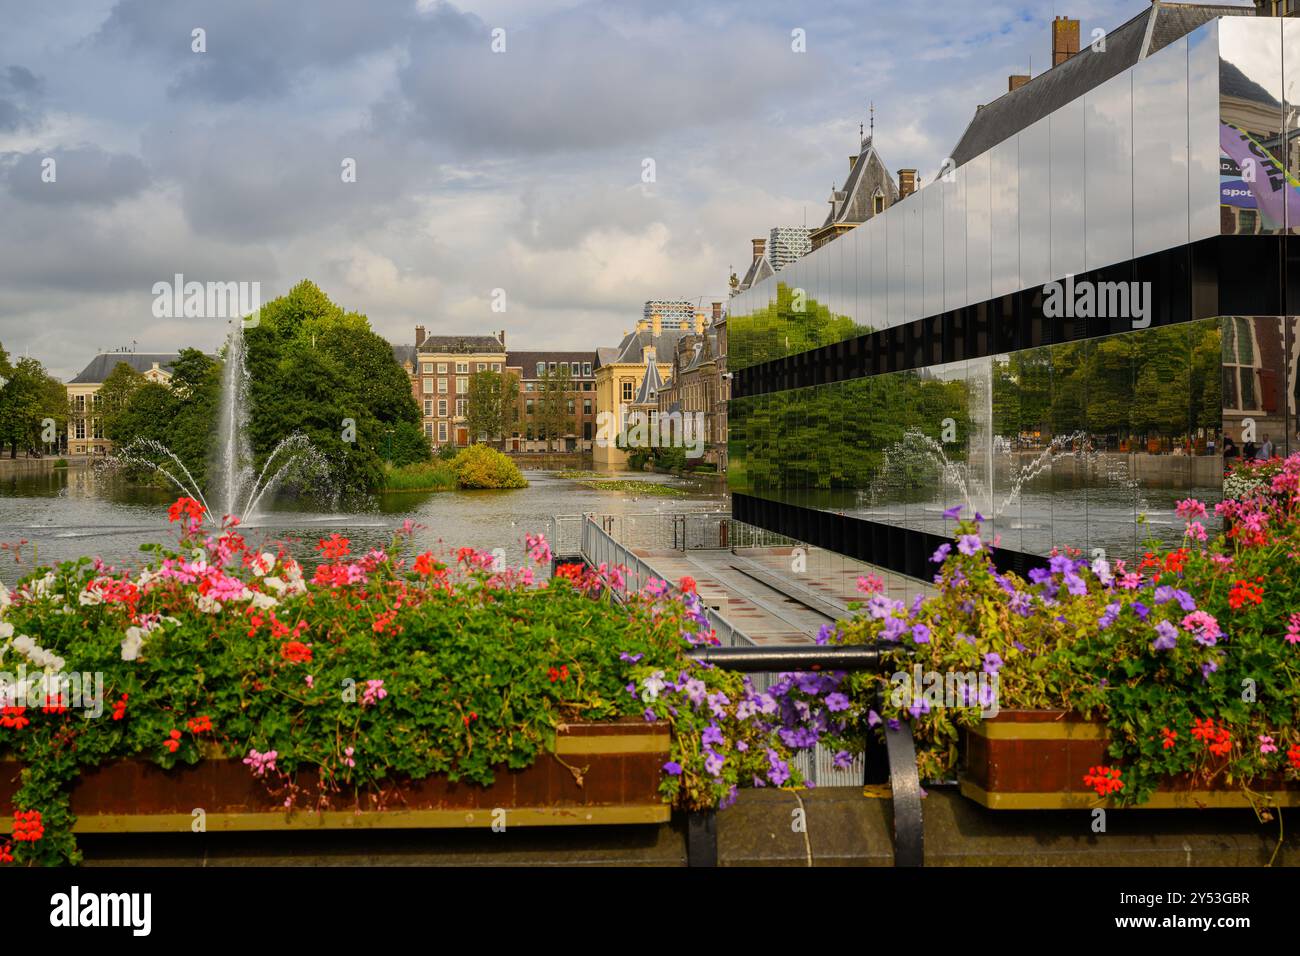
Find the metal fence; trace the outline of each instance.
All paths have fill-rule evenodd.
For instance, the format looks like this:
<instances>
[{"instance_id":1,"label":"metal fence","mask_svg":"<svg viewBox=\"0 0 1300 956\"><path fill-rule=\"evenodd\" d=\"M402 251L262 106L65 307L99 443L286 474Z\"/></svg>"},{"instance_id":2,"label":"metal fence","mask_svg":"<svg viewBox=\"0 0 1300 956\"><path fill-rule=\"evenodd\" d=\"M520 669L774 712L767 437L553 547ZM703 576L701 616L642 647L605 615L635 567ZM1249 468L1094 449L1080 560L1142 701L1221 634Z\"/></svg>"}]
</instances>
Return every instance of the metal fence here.
<instances>
[{"instance_id":1,"label":"metal fence","mask_svg":"<svg viewBox=\"0 0 1300 956\"><path fill-rule=\"evenodd\" d=\"M596 516L583 516L580 534L580 553L589 564L625 568L623 586L618 592L619 600L626 600L629 592L635 594L653 579L673 583L630 549L634 546L615 538L608 529L613 527L636 534L662 534L665 524L649 520L634 521L606 519L672 519L683 515L654 515ZM863 754L856 754L847 769L834 766L834 753L820 744L812 751L798 751L793 761L807 781L817 786L860 786L865 772ZM716 610L706 605L705 612L717 638L726 647L757 645ZM699 521L690 526L708 529L720 518L733 528L738 524L725 515L689 515ZM750 677L757 692L766 691L775 681L774 674L759 672ZM641 543L642 537L635 546L652 548L656 545ZM684 542L689 540L684 533L677 539Z\"/></svg>"}]
</instances>

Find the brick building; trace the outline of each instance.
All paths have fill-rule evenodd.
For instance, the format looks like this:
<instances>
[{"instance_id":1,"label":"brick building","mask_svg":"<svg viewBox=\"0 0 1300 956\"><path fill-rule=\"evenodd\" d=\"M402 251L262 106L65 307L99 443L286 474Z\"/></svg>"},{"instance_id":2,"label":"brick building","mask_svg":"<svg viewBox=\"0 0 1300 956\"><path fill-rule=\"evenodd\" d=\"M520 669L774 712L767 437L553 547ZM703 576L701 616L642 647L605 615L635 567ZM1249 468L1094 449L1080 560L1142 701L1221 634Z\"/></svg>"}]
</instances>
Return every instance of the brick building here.
<instances>
[{"instance_id":1,"label":"brick building","mask_svg":"<svg viewBox=\"0 0 1300 956\"><path fill-rule=\"evenodd\" d=\"M595 369L597 358L596 351L518 351L507 353L506 369L519 377L519 395L515 422L507 430L507 450L519 452L572 451L586 452L592 448L596 418L595 399ZM566 413L571 426L564 434L547 438L542 410L544 390L549 377L566 375L570 378L571 388L565 393Z\"/></svg>"}]
</instances>

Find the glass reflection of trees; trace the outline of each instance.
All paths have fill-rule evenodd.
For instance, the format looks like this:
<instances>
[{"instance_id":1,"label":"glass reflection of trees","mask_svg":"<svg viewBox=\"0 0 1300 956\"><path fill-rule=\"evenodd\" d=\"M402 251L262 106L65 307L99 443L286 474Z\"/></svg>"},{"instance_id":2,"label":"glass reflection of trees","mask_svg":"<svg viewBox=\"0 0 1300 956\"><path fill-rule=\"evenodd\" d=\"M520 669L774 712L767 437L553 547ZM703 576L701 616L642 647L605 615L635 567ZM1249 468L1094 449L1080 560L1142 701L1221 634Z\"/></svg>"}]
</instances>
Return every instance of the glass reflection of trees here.
<instances>
[{"instance_id":1,"label":"glass reflection of trees","mask_svg":"<svg viewBox=\"0 0 1300 956\"><path fill-rule=\"evenodd\" d=\"M857 324L850 316L836 314L825 304L807 294L806 290L777 281L775 299L747 314L738 315L730 320L729 343L729 362L733 370L808 351L871 332L869 327Z\"/></svg>"},{"instance_id":2,"label":"glass reflection of trees","mask_svg":"<svg viewBox=\"0 0 1300 956\"><path fill-rule=\"evenodd\" d=\"M947 507L960 501L938 500L946 478L958 467L966 478L972 507L982 506L991 476L995 487L991 509L995 511L1021 488L1016 476L1027 471L1050 493L1080 495L1083 488L1115 482L1117 461L1130 490L1095 498L1091 520L1133 524L1138 507L1137 477L1145 488L1185 489L1201 480L1184 465L1190 457L1218 452L1221 421L1221 333L1216 319L1028 350L986 359L732 400L731 421L732 490L810 507L844 510L865 499L909 526L930 528L930 517L908 511L908 504L933 501ZM1065 454L1073 457L1067 480L1053 482L1049 465ZM1126 463L1132 455L1148 456L1148 465L1135 469ZM1161 462L1153 456L1183 456ZM1053 543L1085 545L1083 540Z\"/></svg>"}]
</instances>

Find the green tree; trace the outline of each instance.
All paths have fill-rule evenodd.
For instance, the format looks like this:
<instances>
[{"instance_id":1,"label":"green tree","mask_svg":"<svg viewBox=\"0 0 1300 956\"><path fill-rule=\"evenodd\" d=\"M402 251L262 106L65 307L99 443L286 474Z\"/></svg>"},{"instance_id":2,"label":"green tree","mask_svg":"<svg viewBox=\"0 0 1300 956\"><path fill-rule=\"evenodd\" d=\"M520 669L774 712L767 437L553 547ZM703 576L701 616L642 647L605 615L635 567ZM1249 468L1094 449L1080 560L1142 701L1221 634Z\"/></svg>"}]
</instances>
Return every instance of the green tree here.
<instances>
[{"instance_id":1,"label":"green tree","mask_svg":"<svg viewBox=\"0 0 1300 956\"><path fill-rule=\"evenodd\" d=\"M0 387L0 446L8 446L11 458L16 457L19 449L34 451L45 445L46 422L52 422L56 435L66 428L68 407L65 386L47 373L39 361L32 358L23 358L12 364L7 354L0 347L0 377L4 380Z\"/></svg>"},{"instance_id":2,"label":"green tree","mask_svg":"<svg viewBox=\"0 0 1300 956\"><path fill-rule=\"evenodd\" d=\"M472 441L485 440L496 444L503 437L509 417L507 401L508 386L514 386L517 395L517 380L513 374L485 370L473 374L469 380L467 400L466 426Z\"/></svg>"},{"instance_id":3,"label":"green tree","mask_svg":"<svg viewBox=\"0 0 1300 956\"><path fill-rule=\"evenodd\" d=\"M548 371L543 374L540 384L535 421L538 429L538 438L547 442L548 450L554 450L551 443L575 432L575 413L569 409L572 386L571 376L567 368L561 368L554 372Z\"/></svg>"},{"instance_id":4,"label":"green tree","mask_svg":"<svg viewBox=\"0 0 1300 956\"><path fill-rule=\"evenodd\" d=\"M103 434L111 439L116 419L130 403L133 396L148 380L126 362L118 362L102 383L95 396L95 414L99 417L103 430Z\"/></svg>"}]
</instances>

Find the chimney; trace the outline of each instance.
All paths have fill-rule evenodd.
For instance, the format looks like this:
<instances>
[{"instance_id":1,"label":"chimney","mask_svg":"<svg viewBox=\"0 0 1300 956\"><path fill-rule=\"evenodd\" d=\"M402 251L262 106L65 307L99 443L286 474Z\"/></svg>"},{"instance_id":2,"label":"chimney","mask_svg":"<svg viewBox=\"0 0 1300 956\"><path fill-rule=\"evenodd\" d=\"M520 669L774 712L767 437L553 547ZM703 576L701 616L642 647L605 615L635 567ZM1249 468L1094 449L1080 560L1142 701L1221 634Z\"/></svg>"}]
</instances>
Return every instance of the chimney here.
<instances>
[{"instance_id":1,"label":"chimney","mask_svg":"<svg viewBox=\"0 0 1300 956\"><path fill-rule=\"evenodd\" d=\"M706 314L702 312L697 312L695 315L694 330L697 335L703 334L706 324Z\"/></svg>"},{"instance_id":2,"label":"chimney","mask_svg":"<svg viewBox=\"0 0 1300 956\"><path fill-rule=\"evenodd\" d=\"M424 326L416 326L415 331L415 343L417 348L422 345L426 337L426 331Z\"/></svg>"},{"instance_id":3,"label":"chimney","mask_svg":"<svg viewBox=\"0 0 1300 956\"><path fill-rule=\"evenodd\" d=\"M646 330L648 326L647 321L643 318L637 321L636 330L639 333Z\"/></svg>"},{"instance_id":4,"label":"chimney","mask_svg":"<svg viewBox=\"0 0 1300 956\"><path fill-rule=\"evenodd\" d=\"M1027 75L1012 75L1008 77L1008 92L1013 92L1023 86L1030 81L1031 76Z\"/></svg>"},{"instance_id":5,"label":"chimney","mask_svg":"<svg viewBox=\"0 0 1300 956\"><path fill-rule=\"evenodd\" d=\"M722 316L722 302L718 301L712 303L712 324L716 325L721 322Z\"/></svg>"},{"instance_id":6,"label":"chimney","mask_svg":"<svg viewBox=\"0 0 1300 956\"><path fill-rule=\"evenodd\" d=\"M662 333L662 319L660 314L657 312L652 314L652 333L657 339Z\"/></svg>"},{"instance_id":7,"label":"chimney","mask_svg":"<svg viewBox=\"0 0 1300 956\"><path fill-rule=\"evenodd\" d=\"M763 256L765 250L766 240L762 238L756 238L752 240L753 246L753 261L756 262Z\"/></svg>"},{"instance_id":8,"label":"chimney","mask_svg":"<svg viewBox=\"0 0 1300 956\"><path fill-rule=\"evenodd\" d=\"M1053 67L1057 66L1080 51L1080 22L1065 16L1058 16L1053 19L1052 31Z\"/></svg>"},{"instance_id":9,"label":"chimney","mask_svg":"<svg viewBox=\"0 0 1300 956\"><path fill-rule=\"evenodd\" d=\"M898 172L899 194L900 200L916 192L917 186L917 169L900 169Z\"/></svg>"}]
</instances>

